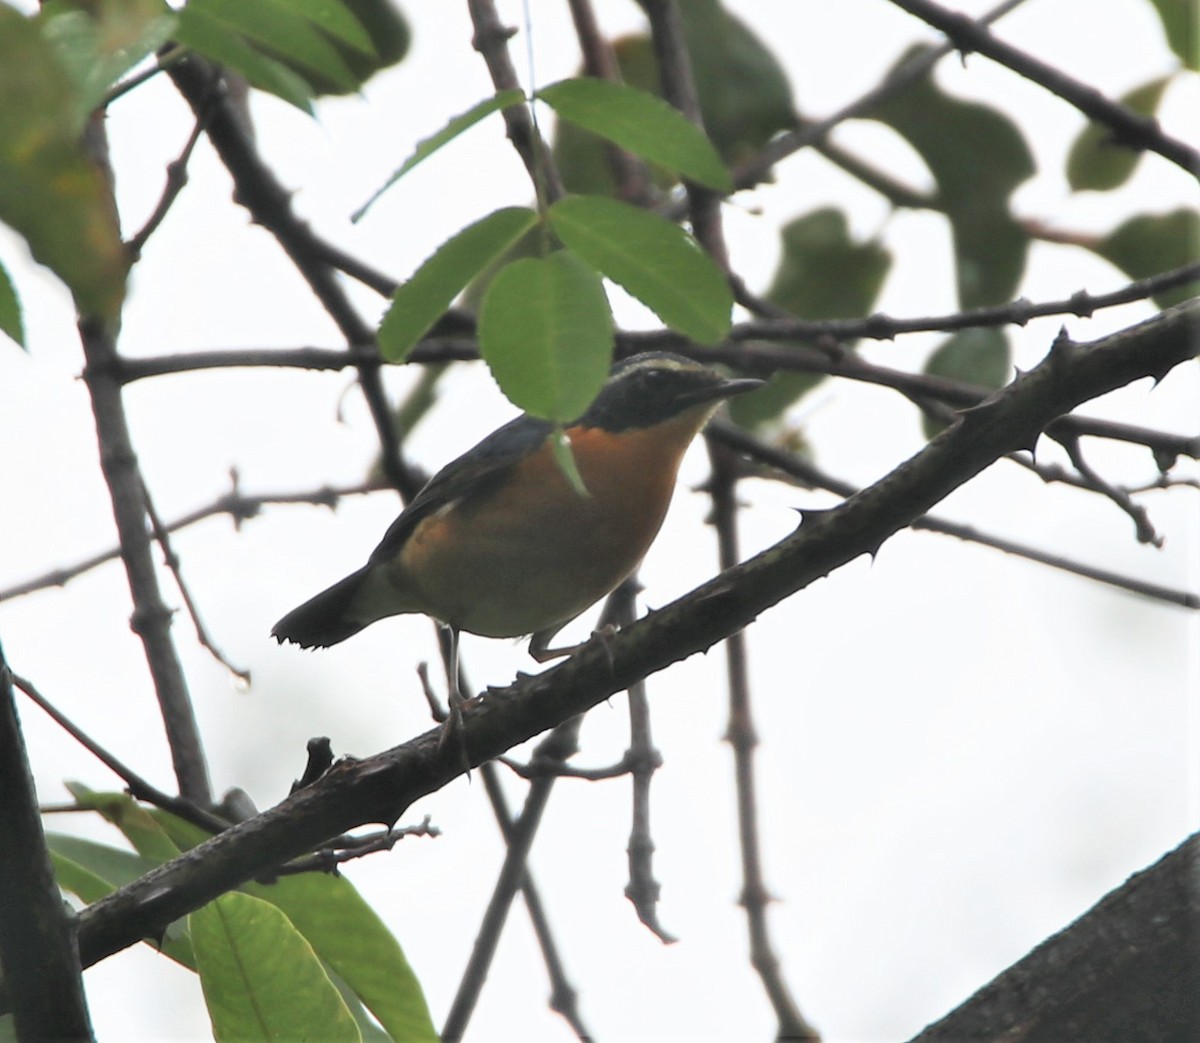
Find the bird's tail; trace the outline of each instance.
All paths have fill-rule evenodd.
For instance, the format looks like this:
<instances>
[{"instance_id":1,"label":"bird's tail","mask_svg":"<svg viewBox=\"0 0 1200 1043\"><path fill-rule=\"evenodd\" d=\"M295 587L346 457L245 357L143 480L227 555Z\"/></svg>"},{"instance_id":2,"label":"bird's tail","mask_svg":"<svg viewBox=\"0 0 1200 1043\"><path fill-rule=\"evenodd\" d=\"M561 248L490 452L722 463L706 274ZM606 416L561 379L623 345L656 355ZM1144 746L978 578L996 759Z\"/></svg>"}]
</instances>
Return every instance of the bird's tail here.
<instances>
[{"instance_id":1,"label":"bird's tail","mask_svg":"<svg viewBox=\"0 0 1200 1043\"><path fill-rule=\"evenodd\" d=\"M278 642L288 641L305 648L327 647L339 643L363 629L371 620L354 619L351 612L352 604L367 575L368 567L364 567L311 598L285 615L276 623L271 632Z\"/></svg>"}]
</instances>

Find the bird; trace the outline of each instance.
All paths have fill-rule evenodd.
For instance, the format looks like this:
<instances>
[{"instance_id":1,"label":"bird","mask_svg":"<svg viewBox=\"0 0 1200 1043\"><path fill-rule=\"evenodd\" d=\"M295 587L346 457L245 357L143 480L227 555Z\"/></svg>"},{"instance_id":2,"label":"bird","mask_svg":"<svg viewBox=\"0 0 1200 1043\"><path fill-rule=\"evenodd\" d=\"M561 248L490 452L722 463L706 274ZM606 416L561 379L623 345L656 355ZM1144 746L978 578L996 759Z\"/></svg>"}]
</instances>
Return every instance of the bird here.
<instances>
[{"instance_id":1,"label":"bird","mask_svg":"<svg viewBox=\"0 0 1200 1043\"><path fill-rule=\"evenodd\" d=\"M458 701L457 645L460 631L493 638L531 637L529 652L539 663L573 652L579 645L555 650L549 643L561 628L614 589L636 569L662 527L685 450L723 400L761 387L762 380L727 377L717 370L675 353L654 351L633 355L615 363L599 394L581 416L563 427L583 488L574 485L557 462L553 444L559 430L553 422L524 414L505 424L435 474L395 519L363 566L284 615L270 631L278 642L320 649L340 643L380 619L406 613L425 613L450 631L450 702Z\"/></svg>"}]
</instances>

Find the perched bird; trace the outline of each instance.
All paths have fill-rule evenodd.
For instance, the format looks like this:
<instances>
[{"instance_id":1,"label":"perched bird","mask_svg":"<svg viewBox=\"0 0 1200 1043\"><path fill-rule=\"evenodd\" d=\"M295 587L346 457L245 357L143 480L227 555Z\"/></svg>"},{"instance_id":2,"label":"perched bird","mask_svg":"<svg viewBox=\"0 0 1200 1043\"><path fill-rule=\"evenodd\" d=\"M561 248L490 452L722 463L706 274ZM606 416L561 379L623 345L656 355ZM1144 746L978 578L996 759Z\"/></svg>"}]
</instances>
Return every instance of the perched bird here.
<instances>
[{"instance_id":1,"label":"perched bird","mask_svg":"<svg viewBox=\"0 0 1200 1043\"><path fill-rule=\"evenodd\" d=\"M557 464L552 449L553 424L524 414L498 429L436 474L397 517L364 566L288 613L273 627L272 636L307 648L332 646L381 618L404 613L424 613L448 627L455 652L459 630L490 637L532 636L529 653L541 662L574 649L550 650L549 642L560 628L618 586L638 565L662 526L684 451L723 399L760 387L761 380L729 379L713 369L674 354L653 351L617 362L601 392L582 417L564 427L586 495L573 486ZM456 659L452 653L452 699L458 697Z\"/></svg>"}]
</instances>

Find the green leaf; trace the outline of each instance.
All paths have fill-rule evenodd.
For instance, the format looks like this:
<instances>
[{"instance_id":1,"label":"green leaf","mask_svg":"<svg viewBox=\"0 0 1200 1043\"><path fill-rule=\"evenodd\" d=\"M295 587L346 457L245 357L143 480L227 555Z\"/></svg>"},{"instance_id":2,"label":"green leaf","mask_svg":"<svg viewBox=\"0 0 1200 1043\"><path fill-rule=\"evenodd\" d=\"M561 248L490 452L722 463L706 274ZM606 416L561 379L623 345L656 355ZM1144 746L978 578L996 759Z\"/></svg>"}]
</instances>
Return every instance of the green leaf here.
<instances>
[{"instance_id":1,"label":"green leaf","mask_svg":"<svg viewBox=\"0 0 1200 1043\"><path fill-rule=\"evenodd\" d=\"M183 12L198 11L255 44L265 47L304 75L306 70L319 75L348 90L356 89L358 82L336 46L309 18L311 3L296 4L289 0L258 0L254 3L247 3L243 0L190 0Z\"/></svg>"},{"instance_id":2,"label":"green leaf","mask_svg":"<svg viewBox=\"0 0 1200 1043\"><path fill-rule=\"evenodd\" d=\"M732 181L717 152L702 132L670 105L648 93L622 84L586 77L562 81L540 90L536 96L551 106L558 115L646 159L698 183L723 192L732 191Z\"/></svg>"},{"instance_id":3,"label":"green leaf","mask_svg":"<svg viewBox=\"0 0 1200 1043\"><path fill-rule=\"evenodd\" d=\"M543 257L562 247L558 240L549 233L545 224L539 222L519 237L500 254L491 260L471 281L458 299L458 306L476 315L483 298L493 278L513 261L527 257Z\"/></svg>"},{"instance_id":4,"label":"green leaf","mask_svg":"<svg viewBox=\"0 0 1200 1043\"><path fill-rule=\"evenodd\" d=\"M388 361L401 361L470 281L538 222L537 213L527 208L512 207L498 210L463 229L440 246L394 294L389 308L382 321L378 335L379 350Z\"/></svg>"},{"instance_id":5,"label":"green leaf","mask_svg":"<svg viewBox=\"0 0 1200 1043\"><path fill-rule=\"evenodd\" d=\"M927 360L924 371L927 375L948 378L992 389L998 389L1007 382L1011 368L1011 349L1005 332L998 329L980 327L957 331L940 345ZM922 416L925 438L932 438L944 428L945 424L927 415Z\"/></svg>"},{"instance_id":6,"label":"green leaf","mask_svg":"<svg viewBox=\"0 0 1200 1043\"><path fill-rule=\"evenodd\" d=\"M835 208L823 208L791 220L782 231L782 255L766 298L801 318L812 320L866 317L874 307L892 261L891 253L877 239L859 243L851 237L845 213ZM731 414L736 422L752 429L773 420L825 378L821 373L781 372L774 375L763 388L735 398L730 403Z\"/></svg>"},{"instance_id":7,"label":"green leaf","mask_svg":"<svg viewBox=\"0 0 1200 1043\"><path fill-rule=\"evenodd\" d=\"M1160 215L1140 215L1127 220L1093 248L1096 253L1108 260L1133 279L1141 279L1195 262L1200 256L1200 215L1194 210L1182 208ZM1189 298L1197 291L1194 283L1175 288L1155 295L1154 300L1162 308Z\"/></svg>"},{"instance_id":8,"label":"green leaf","mask_svg":"<svg viewBox=\"0 0 1200 1043\"><path fill-rule=\"evenodd\" d=\"M1089 121L1075 140L1069 153L1066 168L1067 179L1072 190L1110 190L1118 187L1129 178L1142 156L1142 151L1120 146L1112 140L1112 130L1105 125ZM1171 77L1161 77L1125 94L1120 100L1123 105L1135 112L1148 116L1155 112Z\"/></svg>"},{"instance_id":9,"label":"green leaf","mask_svg":"<svg viewBox=\"0 0 1200 1043\"><path fill-rule=\"evenodd\" d=\"M411 41L411 34L406 19L388 0L306 0L306 2L332 7L336 14L336 27L326 16L306 11L308 18L330 41L354 79L350 84L343 77L340 82L304 66L296 66L267 41L257 45L269 55L280 60L302 76L315 95L346 95L356 91L376 73L399 62L407 52Z\"/></svg>"},{"instance_id":10,"label":"green leaf","mask_svg":"<svg viewBox=\"0 0 1200 1043\"><path fill-rule=\"evenodd\" d=\"M685 40L690 54L696 89L705 129L722 158L733 164L757 152L777 133L797 124L790 82L776 57L752 30L715 0L689 0L679 6Z\"/></svg>"},{"instance_id":11,"label":"green leaf","mask_svg":"<svg viewBox=\"0 0 1200 1043\"><path fill-rule=\"evenodd\" d=\"M760 150L777 132L795 126L796 118L790 84L777 59L748 27L714 0L689 0L679 8L705 130L721 158L733 164ZM553 151L556 166L568 191L580 194L617 195L617 188L604 142L592 133L560 119L554 130ZM619 38L612 44L623 83L659 97L663 96L651 38L642 33ZM668 188L677 181L659 168L652 172L659 187Z\"/></svg>"},{"instance_id":12,"label":"green leaf","mask_svg":"<svg viewBox=\"0 0 1200 1043\"><path fill-rule=\"evenodd\" d=\"M6 269L0 263L0 330L7 335L22 348L28 350L25 339L22 310L16 290Z\"/></svg>"},{"instance_id":13,"label":"green leaf","mask_svg":"<svg viewBox=\"0 0 1200 1043\"><path fill-rule=\"evenodd\" d=\"M160 864L154 860L127 850L112 847L82 838L47 831L46 842L55 864L59 885L88 903L94 902L115 890L139 878Z\"/></svg>"},{"instance_id":14,"label":"green leaf","mask_svg":"<svg viewBox=\"0 0 1200 1043\"><path fill-rule=\"evenodd\" d=\"M420 141L413 153L366 202L351 215L351 220L357 222L377 199L398 180L434 153L491 113L521 102L525 96L521 90L514 88L499 93L478 103L465 112L452 118L443 129L431 136Z\"/></svg>"},{"instance_id":15,"label":"green leaf","mask_svg":"<svg viewBox=\"0 0 1200 1043\"><path fill-rule=\"evenodd\" d=\"M149 812L125 793L97 792L80 783L67 781L66 787L80 806L94 809L123 833L137 852L157 865L177 856L181 851Z\"/></svg>"},{"instance_id":16,"label":"green leaf","mask_svg":"<svg viewBox=\"0 0 1200 1043\"><path fill-rule=\"evenodd\" d=\"M333 38L366 55L376 55L376 49L371 37L351 6L341 0L287 0L282 5L276 0L276 5L285 7Z\"/></svg>"},{"instance_id":17,"label":"green leaf","mask_svg":"<svg viewBox=\"0 0 1200 1043\"><path fill-rule=\"evenodd\" d=\"M891 252L876 239L860 243L852 239L845 213L837 208L822 208L791 220L782 230L782 255L766 298L801 318L812 320L865 317L873 308L891 265Z\"/></svg>"},{"instance_id":18,"label":"green leaf","mask_svg":"<svg viewBox=\"0 0 1200 1043\"><path fill-rule=\"evenodd\" d=\"M512 263L494 278L481 304L478 327L481 352L505 395L527 413L558 423L565 423L581 415L606 381L614 349L612 317L599 275L592 268L566 250L541 259L527 258Z\"/></svg>"},{"instance_id":19,"label":"green leaf","mask_svg":"<svg viewBox=\"0 0 1200 1043\"><path fill-rule=\"evenodd\" d=\"M81 128L85 117L102 103L108 90L114 82L165 43L175 30L177 19L160 0L99 0L85 9L63 0L51 0L43 5L39 16L44 37L53 45L61 65L74 77L79 93L79 119Z\"/></svg>"},{"instance_id":20,"label":"green leaf","mask_svg":"<svg viewBox=\"0 0 1200 1043\"><path fill-rule=\"evenodd\" d=\"M313 950L283 912L271 904L243 893L231 892L189 915L189 926L204 995L217 1043L315 1039L326 1043L359 1043L361 1036L349 1010Z\"/></svg>"},{"instance_id":21,"label":"green leaf","mask_svg":"<svg viewBox=\"0 0 1200 1043\"><path fill-rule=\"evenodd\" d=\"M572 122L561 119L555 121L552 145L552 156L566 191L576 194L616 196L619 189L611 163L611 143ZM644 35L620 37L613 46L622 81L629 86L662 97L657 65L650 38ZM668 189L678 183L678 179L672 172L654 166L649 172L658 188ZM578 75L586 76L582 70Z\"/></svg>"},{"instance_id":22,"label":"green leaf","mask_svg":"<svg viewBox=\"0 0 1200 1043\"><path fill-rule=\"evenodd\" d=\"M556 464L567 479L570 486L581 498L590 496L573 454L570 440L565 431L558 429L554 433L551 439L551 448Z\"/></svg>"},{"instance_id":23,"label":"green leaf","mask_svg":"<svg viewBox=\"0 0 1200 1043\"><path fill-rule=\"evenodd\" d=\"M35 259L49 267L68 285L82 313L113 321L120 313L129 261L120 238L113 201L102 173L86 159L78 135L78 114L82 103L70 76L62 69L50 44L40 34L38 24L0 2L0 219L24 237Z\"/></svg>"},{"instance_id":24,"label":"green leaf","mask_svg":"<svg viewBox=\"0 0 1200 1043\"><path fill-rule=\"evenodd\" d=\"M692 238L677 226L649 212L607 198L579 196L563 198L549 209L548 215L552 229L569 249L654 311L663 322L701 344L719 344L729 331L733 297L724 274Z\"/></svg>"},{"instance_id":25,"label":"green leaf","mask_svg":"<svg viewBox=\"0 0 1200 1043\"><path fill-rule=\"evenodd\" d=\"M1200 16L1193 0L1150 0L1157 11L1164 30L1169 47L1182 61L1186 68L1193 70L1200 70L1200 33L1197 28Z\"/></svg>"},{"instance_id":26,"label":"green leaf","mask_svg":"<svg viewBox=\"0 0 1200 1043\"><path fill-rule=\"evenodd\" d=\"M1035 171L1032 156L1021 132L1009 117L989 106L948 96L928 77L900 92L891 95L870 114L899 132L921 156L937 184L936 204L948 215L954 236L960 306L970 308L1006 302L1012 298L1024 271L1029 236L1008 210L1011 192ZM912 50L901 58L902 65L913 55Z\"/></svg>"},{"instance_id":27,"label":"green leaf","mask_svg":"<svg viewBox=\"0 0 1200 1043\"><path fill-rule=\"evenodd\" d=\"M246 892L278 906L317 954L367 1007L394 1040L410 1043L436 1043L438 1039L419 983L405 957L400 944L350 882L344 878L313 873L282 877L271 885L252 883L245 886Z\"/></svg>"},{"instance_id":28,"label":"green leaf","mask_svg":"<svg viewBox=\"0 0 1200 1043\"><path fill-rule=\"evenodd\" d=\"M386 1032L378 1025L362 1002L340 977L326 965L326 971L331 981L338 991L354 1019L364 1043L395 1043L392 1036Z\"/></svg>"},{"instance_id":29,"label":"green leaf","mask_svg":"<svg viewBox=\"0 0 1200 1043\"><path fill-rule=\"evenodd\" d=\"M213 833L160 808L150 808L146 811L181 853L211 838Z\"/></svg>"},{"instance_id":30,"label":"green leaf","mask_svg":"<svg viewBox=\"0 0 1200 1043\"><path fill-rule=\"evenodd\" d=\"M309 84L288 66L259 52L236 31L194 3L189 3L179 12L179 22L175 35L176 42L240 74L254 87L272 94L312 116L312 91Z\"/></svg>"}]
</instances>

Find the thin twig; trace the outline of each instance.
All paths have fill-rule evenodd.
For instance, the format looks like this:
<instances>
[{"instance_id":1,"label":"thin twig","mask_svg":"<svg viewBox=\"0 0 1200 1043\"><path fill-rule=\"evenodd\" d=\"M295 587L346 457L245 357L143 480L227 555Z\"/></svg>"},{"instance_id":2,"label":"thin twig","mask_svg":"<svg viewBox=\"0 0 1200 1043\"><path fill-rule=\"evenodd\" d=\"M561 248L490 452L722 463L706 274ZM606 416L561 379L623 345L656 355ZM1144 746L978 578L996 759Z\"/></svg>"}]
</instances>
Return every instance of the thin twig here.
<instances>
[{"instance_id":1,"label":"thin twig","mask_svg":"<svg viewBox=\"0 0 1200 1043\"><path fill-rule=\"evenodd\" d=\"M1163 545L1163 539L1156 531L1145 508L1133 501L1128 492L1112 485L1091 466L1084 455L1078 437L1071 435L1055 439L1063 446L1077 471L1089 484L1091 488L1113 501L1134 523L1138 541L1159 548Z\"/></svg>"},{"instance_id":2,"label":"thin twig","mask_svg":"<svg viewBox=\"0 0 1200 1043\"><path fill-rule=\"evenodd\" d=\"M628 765L632 780L632 804L631 827L627 848L629 878L625 891L641 922L666 945L678 940L659 923L658 910L661 887L653 872L653 855L656 848L651 833L651 809L650 794L654 772L663 765L663 756L653 743L649 704L645 682L641 681L629 687L630 744L622 760ZM614 624L621 626L632 624L636 618L636 595L641 586L634 577L630 577L612 593L609 603Z\"/></svg>"},{"instance_id":3,"label":"thin twig","mask_svg":"<svg viewBox=\"0 0 1200 1043\"><path fill-rule=\"evenodd\" d=\"M163 720L181 796L199 806L209 805L212 799L207 767L187 684L170 631L172 614L162 600L146 525L142 477L132 445L119 382L107 373L117 355L116 344L99 323L83 319L79 326L87 364L83 376L91 397L103 474L110 494L126 574L134 606L129 624L142 641Z\"/></svg>"},{"instance_id":4,"label":"thin twig","mask_svg":"<svg viewBox=\"0 0 1200 1043\"><path fill-rule=\"evenodd\" d=\"M509 909L526 871L529 852L554 785L554 777L548 776L531 783L521 815L514 823L508 836L505 858L457 992L441 1033L442 1043L460 1043L480 994L497 947ZM543 755L565 759L576 751L579 726L583 718L574 718L552 731L538 746Z\"/></svg>"},{"instance_id":5,"label":"thin twig","mask_svg":"<svg viewBox=\"0 0 1200 1043\"><path fill-rule=\"evenodd\" d=\"M543 956L551 988L549 1006L564 1018L581 1041L591 1038L579 1015L577 991L567 977L564 964L543 906L540 893L531 871L526 864L519 881L522 896ZM480 765L479 772L496 820L506 844L512 844L514 836L514 821L508 806L495 764L488 762ZM447 721L449 713L430 683L427 664L421 663L417 667L422 689L430 706L431 715L438 724ZM460 677L463 691L471 691L470 685L460 662ZM445 664L448 670L447 646L441 641L442 633L439 629L438 634Z\"/></svg>"},{"instance_id":6,"label":"thin twig","mask_svg":"<svg viewBox=\"0 0 1200 1043\"><path fill-rule=\"evenodd\" d=\"M950 10L928 0L891 0L894 4L944 33L959 51L981 53L1068 102L1093 120L1108 127L1117 143L1133 149L1153 151L1195 176L1200 176L1200 151L1164 133L1155 119L1142 115L1106 98L1097 90L1070 77L1058 69L996 38L987 27L955 11Z\"/></svg>"},{"instance_id":7,"label":"thin twig","mask_svg":"<svg viewBox=\"0 0 1200 1043\"><path fill-rule=\"evenodd\" d=\"M1099 310L1149 298L1161 292L1200 281L1200 261L1130 283L1114 291L1094 295L1082 289L1066 299L1037 303L1020 298L1006 304L932 316L898 319L880 313L861 319L803 320L775 313L776 317L737 324L731 330L730 339L772 341L832 339L842 341L863 339L892 340L901 334L923 332L950 332L970 328L1010 325L1025 326L1034 318L1069 315L1087 318Z\"/></svg>"},{"instance_id":8,"label":"thin twig","mask_svg":"<svg viewBox=\"0 0 1200 1043\"><path fill-rule=\"evenodd\" d=\"M217 648L202 621L197 607L189 589L183 578L180 559L170 541L169 532L156 511L149 491L143 483L143 493L146 512L155 538L163 552L164 562L172 574L195 630L198 642L204 648L241 683L248 686L251 682L250 670L237 667Z\"/></svg>"},{"instance_id":9,"label":"thin twig","mask_svg":"<svg viewBox=\"0 0 1200 1043\"><path fill-rule=\"evenodd\" d=\"M584 72L589 76L619 83L621 79L620 69L612 46L600 29L590 0L567 0L584 61ZM632 154L609 142L605 142L604 149L606 158L613 175L618 196L627 202L637 205L647 203L652 197L652 184L646 165Z\"/></svg>"},{"instance_id":10,"label":"thin twig","mask_svg":"<svg viewBox=\"0 0 1200 1043\"><path fill-rule=\"evenodd\" d=\"M292 196L262 159L243 116L234 109L216 67L193 55L169 70L171 78L197 116L207 112L206 134L235 182L235 200L248 209L256 222L273 234L349 344L373 344L373 330L356 311L337 278L336 270L328 261L330 248L292 211ZM382 471L404 500L415 494L420 484L402 461L380 372L382 364L376 351L371 358L354 357L363 394L380 440Z\"/></svg>"},{"instance_id":11,"label":"thin twig","mask_svg":"<svg viewBox=\"0 0 1200 1043\"><path fill-rule=\"evenodd\" d=\"M203 131L207 113L202 111L195 119L192 130L179 156L167 164L164 189L154 210L144 225L125 245L131 263L136 263L150 237L159 227L188 180L187 167L195 147Z\"/></svg>"},{"instance_id":12,"label":"thin twig","mask_svg":"<svg viewBox=\"0 0 1200 1043\"><path fill-rule=\"evenodd\" d=\"M363 495L389 488L384 481L373 480L344 486L323 486L312 490L287 493L253 495L242 493L236 484L232 491L222 495L211 503L190 512L163 527L165 532L172 533L213 517L229 514L238 529L244 521L258 516L263 506L294 504L322 506L335 510L341 498ZM62 586L81 575L120 556L120 547L114 547L69 566L61 567L1 590L0 602L41 590Z\"/></svg>"},{"instance_id":13,"label":"thin twig","mask_svg":"<svg viewBox=\"0 0 1200 1043\"><path fill-rule=\"evenodd\" d=\"M63 714L27 679L14 675L12 683L76 741L121 779L132 797L168 811L189 822L215 834L229 827L229 823L193 801L166 793L153 785L88 735Z\"/></svg>"},{"instance_id":14,"label":"thin twig","mask_svg":"<svg viewBox=\"0 0 1200 1043\"><path fill-rule=\"evenodd\" d=\"M523 779L530 780L549 775L564 779L577 779L589 781L602 781L631 774L634 769L627 752L620 760L608 766L595 768L584 768L533 759L526 763L508 756L502 756L495 759Z\"/></svg>"},{"instance_id":15,"label":"thin twig","mask_svg":"<svg viewBox=\"0 0 1200 1043\"><path fill-rule=\"evenodd\" d=\"M726 738L733 750L743 884L740 901L746 913L752 966L758 973L778 1021L777 1040L820 1040L820 1034L806 1021L785 979L770 937L766 910L771 898L763 878L753 757L758 738L753 720L744 633L738 630L725 639L730 703L729 723ZM720 569L725 572L740 563L737 526L737 463L730 448L710 442L712 514L718 537Z\"/></svg>"},{"instance_id":16,"label":"thin twig","mask_svg":"<svg viewBox=\"0 0 1200 1043\"><path fill-rule=\"evenodd\" d=\"M563 1017L579 1040L587 1041L593 1038L583 1021L578 1007L578 993L567 976L564 963L542 902L540 892L530 869L527 864L520 880L522 897L542 953L551 988L549 1007ZM495 762L488 762L480 765L479 772L506 845L513 840L514 821L505 797Z\"/></svg>"},{"instance_id":17,"label":"thin twig","mask_svg":"<svg viewBox=\"0 0 1200 1043\"><path fill-rule=\"evenodd\" d=\"M652 44L657 62L660 81L665 98L696 126L703 130L703 121L678 6L674 0L643 0L642 5L649 19ZM724 272L731 271L720 213L721 193L685 179L690 221L695 238Z\"/></svg>"},{"instance_id":18,"label":"thin twig","mask_svg":"<svg viewBox=\"0 0 1200 1043\"><path fill-rule=\"evenodd\" d=\"M549 205L563 196L564 190L558 173L550 159L550 152L535 125L528 104L507 106L502 113L508 136L531 177L539 205ZM473 27L472 46L484 59L497 92L521 88L508 48L508 41L515 32L502 24L492 0L467 0Z\"/></svg>"},{"instance_id":19,"label":"thin twig","mask_svg":"<svg viewBox=\"0 0 1200 1043\"><path fill-rule=\"evenodd\" d=\"M435 838L441 835L440 828L432 825L430 817L426 815L421 823L413 826L386 829L368 836L351 838L352 842L339 847L324 847L306 856L294 860L279 867L270 876L275 877L315 872L336 873L340 866L350 861L383 851L389 851L402 840L414 836Z\"/></svg>"},{"instance_id":20,"label":"thin twig","mask_svg":"<svg viewBox=\"0 0 1200 1043\"><path fill-rule=\"evenodd\" d=\"M805 124L796 130L779 135L767 144L761 152L738 165L733 172L735 191L751 188L762 182L778 162L800 150L819 144L840 124L863 115L879 104L926 76L938 61L956 49L954 45L949 43L915 55L890 74L880 84L826 118ZM1006 0L979 19L979 24L989 24L1020 5L1025 0ZM683 217L681 208L673 207L668 211L673 218Z\"/></svg>"},{"instance_id":21,"label":"thin twig","mask_svg":"<svg viewBox=\"0 0 1200 1043\"><path fill-rule=\"evenodd\" d=\"M913 521L910 528L935 533L982 545L1043 565L1152 599L1190 609L1200 609L1200 595L1190 592L1149 583L1101 568L1082 564L1065 557L1048 553L1018 542L991 535L972 526L950 521L928 513ZM829 475L808 461L766 443L743 430L719 419L711 422L706 430L707 437L722 443L794 478L806 487L826 490L847 499L860 491L858 487Z\"/></svg>"}]
</instances>

